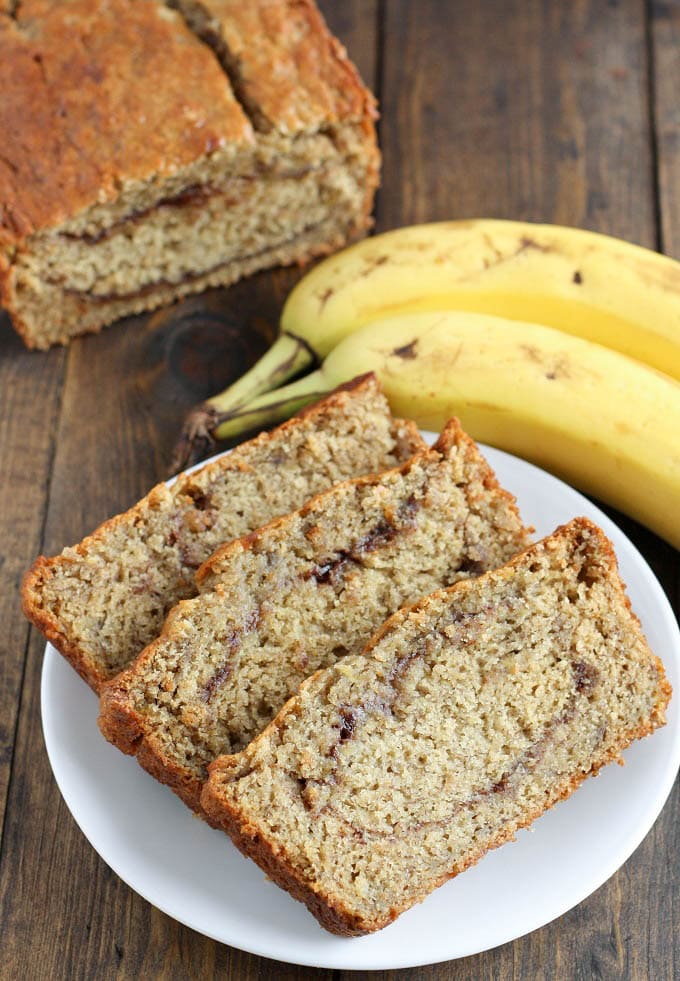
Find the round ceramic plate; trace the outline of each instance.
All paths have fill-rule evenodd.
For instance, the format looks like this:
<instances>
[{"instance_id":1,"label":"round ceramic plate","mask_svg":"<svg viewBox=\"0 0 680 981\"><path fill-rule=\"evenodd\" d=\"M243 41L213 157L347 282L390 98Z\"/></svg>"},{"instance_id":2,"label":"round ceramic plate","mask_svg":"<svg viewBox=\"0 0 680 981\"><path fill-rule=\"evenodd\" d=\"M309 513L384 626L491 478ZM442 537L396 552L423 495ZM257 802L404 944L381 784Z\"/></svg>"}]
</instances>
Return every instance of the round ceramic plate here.
<instances>
[{"instance_id":1,"label":"round ceramic plate","mask_svg":"<svg viewBox=\"0 0 680 981\"><path fill-rule=\"evenodd\" d=\"M305 908L265 878L257 866L240 855L227 837L196 819L181 801L103 739L96 727L97 699L51 646L47 645L42 678L42 718L47 751L58 786L77 824L104 861L139 894L175 919L212 938L250 952L287 962L338 969L389 969L410 967L471 955L526 934L568 911L605 882L632 853L652 826L669 793L680 761L680 722L677 695L671 703L667 726L625 751L626 767L610 766L518 835L516 841L488 854L478 865L451 881L380 933L357 939L341 939L323 931ZM680 692L680 631L663 591L638 551L606 516L573 489L530 464L490 448L487 455L502 484L516 495L523 517L542 536L578 514L596 520L614 542L623 577L652 649L662 657L675 692Z\"/></svg>"}]
</instances>

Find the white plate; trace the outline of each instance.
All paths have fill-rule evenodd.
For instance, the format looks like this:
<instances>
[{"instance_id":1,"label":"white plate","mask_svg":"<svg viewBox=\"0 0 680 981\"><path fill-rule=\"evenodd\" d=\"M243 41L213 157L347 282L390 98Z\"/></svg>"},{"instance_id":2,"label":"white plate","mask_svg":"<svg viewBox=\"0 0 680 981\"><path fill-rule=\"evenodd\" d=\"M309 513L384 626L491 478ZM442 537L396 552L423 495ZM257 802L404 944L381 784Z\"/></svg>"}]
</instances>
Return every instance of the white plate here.
<instances>
[{"instance_id":1,"label":"white plate","mask_svg":"<svg viewBox=\"0 0 680 981\"><path fill-rule=\"evenodd\" d=\"M655 821L671 789L680 760L680 723L677 694L671 703L667 726L625 751L626 767L611 766L520 834L516 841L486 856L478 865L445 885L382 932L358 939L337 938L322 930L304 907L268 881L256 865L242 857L225 836L201 822L168 790L101 738L96 727L97 699L51 646L47 645L42 678L42 716L46 746L57 784L77 824L104 861L139 894L175 919L216 940L253 953L287 962L336 969L395 969L438 962L477 953L526 934L568 911L605 882L634 851ZM578 514L594 519L613 540L630 596L653 650L662 657L675 692L680 692L680 632L666 597L643 558L623 534L604 514L571 488L532 465L496 450L485 451L502 484L516 494L523 516L542 536Z\"/></svg>"}]
</instances>

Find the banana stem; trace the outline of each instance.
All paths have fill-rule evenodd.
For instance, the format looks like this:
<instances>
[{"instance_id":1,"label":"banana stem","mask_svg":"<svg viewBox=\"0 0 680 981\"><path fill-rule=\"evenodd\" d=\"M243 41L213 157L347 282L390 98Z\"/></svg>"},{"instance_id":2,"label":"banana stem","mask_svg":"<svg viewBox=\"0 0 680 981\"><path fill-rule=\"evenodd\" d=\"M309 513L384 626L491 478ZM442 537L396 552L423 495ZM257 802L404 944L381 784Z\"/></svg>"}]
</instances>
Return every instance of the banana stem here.
<instances>
[{"instance_id":1,"label":"banana stem","mask_svg":"<svg viewBox=\"0 0 680 981\"><path fill-rule=\"evenodd\" d=\"M268 351L241 377L221 393L208 399L207 404L221 413L235 411L259 395L282 385L295 375L313 365L317 360L316 354L305 341L289 333L282 333Z\"/></svg>"},{"instance_id":2,"label":"banana stem","mask_svg":"<svg viewBox=\"0 0 680 981\"><path fill-rule=\"evenodd\" d=\"M216 438L221 440L234 438L252 430L268 426L286 419L306 405L327 395L333 386L329 384L321 368L291 384L259 396L237 411L226 413L217 418L213 432Z\"/></svg>"},{"instance_id":3,"label":"banana stem","mask_svg":"<svg viewBox=\"0 0 680 981\"><path fill-rule=\"evenodd\" d=\"M216 438L225 438L216 434L217 427L225 417L235 414L254 398L281 385L296 374L314 364L316 356L312 348L303 340L289 333L282 333L273 345L253 367L224 391L199 404L192 409L186 418L174 450L171 472L176 473L208 454L214 445ZM246 431L245 425L240 431Z\"/></svg>"}]
</instances>

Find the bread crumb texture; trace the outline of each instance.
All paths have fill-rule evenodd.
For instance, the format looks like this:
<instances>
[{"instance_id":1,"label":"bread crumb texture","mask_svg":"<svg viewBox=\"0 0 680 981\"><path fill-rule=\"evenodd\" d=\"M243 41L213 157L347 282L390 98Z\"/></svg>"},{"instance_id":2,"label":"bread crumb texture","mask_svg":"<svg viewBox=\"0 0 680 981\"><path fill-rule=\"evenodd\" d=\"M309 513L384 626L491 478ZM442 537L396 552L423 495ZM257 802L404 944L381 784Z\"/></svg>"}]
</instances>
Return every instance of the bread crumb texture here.
<instances>
[{"instance_id":1,"label":"bread crumb texture","mask_svg":"<svg viewBox=\"0 0 680 981\"><path fill-rule=\"evenodd\" d=\"M196 594L195 572L217 547L293 509L310 497L347 478L397 465L425 446L413 424L394 419L375 377L368 374L341 388L294 419L237 447L229 454L191 474L180 476L171 488L160 484L131 510L108 521L79 544L65 549L58 557L38 559L25 578L23 589L24 612L68 659L95 690L129 664L140 651L158 635L168 610L178 601Z\"/></svg>"},{"instance_id":2,"label":"bread crumb texture","mask_svg":"<svg viewBox=\"0 0 680 981\"><path fill-rule=\"evenodd\" d=\"M670 692L660 661L650 652L624 592L611 546L601 531L585 519L577 519L499 569L439 592L390 618L363 656L352 656L308 679L264 732L241 753L214 762L202 802L212 822L219 825L281 885L306 904L325 927L340 934L360 934L384 927L406 908L504 842L609 761L618 760L623 747L662 724Z\"/></svg>"},{"instance_id":3,"label":"bread crumb texture","mask_svg":"<svg viewBox=\"0 0 680 981\"><path fill-rule=\"evenodd\" d=\"M100 726L105 736L126 752L136 753L141 764L174 789L196 810L209 763L220 754L242 748L267 725L304 679L317 670L359 652L389 615L435 589L501 565L530 541L511 496L502 490L476 446L453 420L432 449L422 451L400 467L384 473L339 484L300 509L217 551L196 574L202 595L173 609L160 635L127 670L106 686L102 694ZM341 670L352 671L353 658Z\"/></svg>"}]
</instances>

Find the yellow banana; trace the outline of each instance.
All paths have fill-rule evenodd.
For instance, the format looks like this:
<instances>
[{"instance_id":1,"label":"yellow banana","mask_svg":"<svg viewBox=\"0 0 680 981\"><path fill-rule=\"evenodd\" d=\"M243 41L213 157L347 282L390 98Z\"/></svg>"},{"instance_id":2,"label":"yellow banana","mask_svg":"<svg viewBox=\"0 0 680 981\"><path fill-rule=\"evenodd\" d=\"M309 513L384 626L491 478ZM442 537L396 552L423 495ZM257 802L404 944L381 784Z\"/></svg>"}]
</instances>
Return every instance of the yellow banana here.
<instances>
[{"instance_id":1,"label":"yellow banana","mask_svg":"<svg viewBox=\"0 0 680 981\"><path fill-rule=\"evenodd\" d=\"M323 358L347 335L370 322L407 311L445 309L466 310L544 324L618 350L680 379L680 262L615 238L573 228L497 220L481 219L412 226L369 238L325 260L302 279L286 301L281 319L281 332L301 337Z\"/></svg>"},{"instance_id":2,"label":"yellow banana","mask_svg":"<svg viewBox=\"0 0 680 981\"><path fill-rule=\"evenodd\" d=\"M541 323L617 350L680 379L680 262L612 237L566 227L484 219L409 226L370 238L326 259L307 274L290 294L282 312L280 337L262 359L233 386L198 406L188 417L177 449L175 468L185 465L226 433L222 421L248 404L253 397L272 390L329 353L342 339L371 322L401 313L439 309L462 310L499 315L509 319Z\"/></svg>"},{"instance_id":3,"label":"yellow banana","mask_svg":"<svg viewBox=\"0 0 680 981\"><path fill-rule=\"evenodd\" d=\"M359 373L373 370L379 376L395 413L415 419L423 428L438 430L451 415L457 415L468 432L478 439L526 458L636 518L680 548L680 384L668 376L608 348L542 325L465 312L432 311L403 314L376 322L347 337L330 354L320 369L295 383L249 402L246 412L225 425L235 434L249 426L278 419Z\"/></svg>"}]
</instances>

